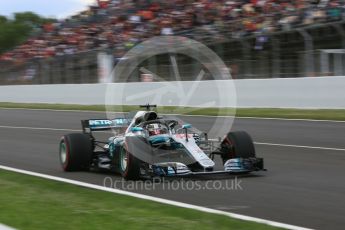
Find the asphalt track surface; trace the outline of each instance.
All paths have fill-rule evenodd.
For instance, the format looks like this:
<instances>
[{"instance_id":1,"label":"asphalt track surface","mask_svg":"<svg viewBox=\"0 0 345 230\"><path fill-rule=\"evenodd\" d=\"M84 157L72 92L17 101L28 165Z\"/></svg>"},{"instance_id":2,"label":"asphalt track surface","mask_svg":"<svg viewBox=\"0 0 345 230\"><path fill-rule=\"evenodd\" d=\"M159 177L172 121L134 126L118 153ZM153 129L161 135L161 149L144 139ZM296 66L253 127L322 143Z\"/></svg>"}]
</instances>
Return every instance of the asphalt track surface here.
<instances>
[{"instance_id":1,"label":"asphalt track surface","mask_svg":"<svg viewBox=\"0 0 345 230\"><path fill-rule=\"evenodd\" d=\"M62 172L59 164L58 153L58 143L61 136L74 130L80 129L80 119L105 117L102 113L8 109L0 109L0 164L21 169L102 185L106 177L107 185L126 190L178 201L285 223L317 229L344 229L345 223L344 215L345 211L345 122L309 121L268 120L260 119L236 119L232 130L246 130L251 134L255 142L262 143L285 144L277 145L256 144L257 155L265 158L267 172L254 173L250 176L236 178L241 186L231 187L235 177L226 177L202 178L190 181L152 183L147 189L141 187L134 189L128 183L122 183L121 177L108 173L77 172L71 173ZM187 122L191 123L200 130L208 130L213 123L214 118L208 117L181 117ZM297 147L299 146L335 148L339 150L332 150L320 148ZM217 179L215 184L208 183L208 179ZM34 128L49 128L47 129L32 129ZM283 146L285 145L299 145L297 146Z\"/></svg>"}]
</instances>

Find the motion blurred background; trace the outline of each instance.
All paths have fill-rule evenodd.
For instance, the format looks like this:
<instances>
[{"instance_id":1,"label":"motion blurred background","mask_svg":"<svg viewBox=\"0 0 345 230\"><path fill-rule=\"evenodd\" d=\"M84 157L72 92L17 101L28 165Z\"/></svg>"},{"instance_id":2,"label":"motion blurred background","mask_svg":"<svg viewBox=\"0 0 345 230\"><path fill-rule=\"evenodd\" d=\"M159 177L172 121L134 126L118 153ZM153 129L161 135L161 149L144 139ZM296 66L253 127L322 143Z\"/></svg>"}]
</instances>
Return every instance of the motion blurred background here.
<instances>
[{"instance_id":1,"label":"motion blurred background","mask_svg":"<svg viewBox=\"0 0 345 230\"><path fill-rule=\"evenodd\" d=\"M208 0L94 0L85 10L61 19L43 17L31 12L16 13L12 16L0 16L0 84L53 84L106 82L113 66L122 58L125 53L137 44L155 36L181 36L191 38L208 46L222 58L235 79L254 78L276 78L338 76L345 75L345 0L339 0ZM136 71L127 80L116 75L115 82L132 81L158 81L175 79L173 68L168 55L159 55L139 63ZM190 57L177 54L178 66L182 80L195 80L202 66ZM140 71L141 66L157 75L146 74ZM206 75L202 80L211 79Z\"/></svg>"}]
</instances>

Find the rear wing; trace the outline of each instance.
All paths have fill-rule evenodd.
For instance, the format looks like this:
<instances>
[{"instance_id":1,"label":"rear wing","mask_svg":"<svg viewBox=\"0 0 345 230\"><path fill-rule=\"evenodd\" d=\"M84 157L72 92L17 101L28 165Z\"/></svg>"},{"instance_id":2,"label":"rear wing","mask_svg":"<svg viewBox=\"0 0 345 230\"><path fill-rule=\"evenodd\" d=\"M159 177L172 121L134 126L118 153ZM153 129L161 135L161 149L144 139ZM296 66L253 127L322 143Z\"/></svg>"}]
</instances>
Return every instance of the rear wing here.
<instances>
[{"instance_id":1,"label":"rear wing","mask_svg":"<svg viewBox=\"0 0 345 230\"><path fill-rule=\"evenodd\" d=\"M101 131L114 129L119 128L127 128L132 120L125 118L116 118L111 120L107 119L97 119L83 120L81 121L83 133L89 133L93 131Z\"/></svg>"},{"instance_id":2,"label":"rear wing","mask_svg":"<svg viewBox=\"0 0 345 230\"><path fill-rule=\"evenodd\" d=\"M146 108L146 111L150 111L151 108L157 108L157 105L153 105L148 104L144 105L139 105L140 108Z\"/></svg>"}]
</instances>

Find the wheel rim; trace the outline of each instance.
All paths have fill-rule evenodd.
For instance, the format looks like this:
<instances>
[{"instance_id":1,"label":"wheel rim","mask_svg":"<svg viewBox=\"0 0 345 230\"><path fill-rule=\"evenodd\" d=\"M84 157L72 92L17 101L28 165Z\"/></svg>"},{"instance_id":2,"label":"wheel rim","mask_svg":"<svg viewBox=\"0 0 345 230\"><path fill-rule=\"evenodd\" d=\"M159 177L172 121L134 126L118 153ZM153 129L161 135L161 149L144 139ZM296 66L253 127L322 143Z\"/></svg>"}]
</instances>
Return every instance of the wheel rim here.
<instances>
[{"instance_id":1,"label":"wheel rim","mask_svg":"<svg viewBox=\"0 0 345 230\"><path fill-rule=\"evenodd\" d=\"M64 164L65 164L67 159L67 155L66 146L64 142L63 141L60 145L60 155L61 163Z\"/></svg>"},{"instance_id":2,"label":"wheel rim","mask_svg":"<svg viewBox=\"0 0 345 230\"><path fill-rule=\"evenodd\" d=\"M120 162L122 171L124 172L127 168L127 159L128 161L127 156L127 154L125 149L122 149L121 154L121 158Z\"/></svg>"}]
</instances>

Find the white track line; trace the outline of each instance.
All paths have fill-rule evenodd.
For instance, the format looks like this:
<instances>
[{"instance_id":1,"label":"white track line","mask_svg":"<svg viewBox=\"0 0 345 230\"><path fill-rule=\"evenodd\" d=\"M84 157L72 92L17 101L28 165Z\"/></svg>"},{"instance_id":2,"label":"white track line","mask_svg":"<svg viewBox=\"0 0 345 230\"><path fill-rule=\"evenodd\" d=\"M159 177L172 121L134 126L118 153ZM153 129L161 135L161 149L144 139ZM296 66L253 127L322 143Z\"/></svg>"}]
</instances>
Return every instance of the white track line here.
<instances>
[{"instance_id":1,"label":"white track line","mask_svg":"<svg viewBox=\"0 0 345 230\"><path fill-rule=\"evenodd\" d=\"M298 145L286 144L274 143L254 142L255 144L260 145L274 146L285 147L301 148L312 149L326 150L341 151L345 151L345 149L343 148L332 148L328 147L310 146ZM0 128L11 129L19 129L38 130L58 131L75 132L81 132L81 130L73 129L60 129L56 128L40 127L33 127L15 126L0 126ZM104 132L108 133L107 131L102 131L100 132ZM218 140L216 139L209 139L212 140Z\"/></svg>"},{"instance_id":2,"label":"white track line","mask_svg":"<svg viewBox=\"0 0 345 230\"><path fill-rule=\"evenodd\" d=\"M287 224L249 216L228 212L222 211L205 207L193 205L176 201L169 200L141 194L101 186L64 178L33 172L0 165L0 169L15 172L47 179L66 183L84 187L103 191L108 192L134 197L136 198L148 200L156 202L195 210L214 214L218 214L227 216L232 218L259 223L281 228L295 230L311 230L308 228L306 228Z\"/></svg>"},{"instance_id":3,"label":"white track line","mask_svg":"<svg viewBox=\"0 0 345 230\"><path fill-rule=\"evenodd\" d=\"M198 117L217 118L226 118L243 119L262 120L269 120L288 121L297 121L316 122L322 122L339 123L345 123L345 121L331 120L324 120L310 119L306 119L288 118L280 118L262 117L249 117L231 116L218 116L200 115L174 114L162 114L164 115L179 116L184 117L182 116L189 117Z\"/></svg>"},{"instance_id":4,"label":"white track line","mask_svg":"<svg viewBox=\"0 0 345 230\"><path fill-rule=\"evenodd\" d=\"M0 223L0 230L15 230L15 229L6 225Z\"/></svg>"},{"instance_id":5,"label":"white track line","mask_svg":"<svg viewBox=\"0 0 345 230\"><path fill-rule=\"evenodd\" d=\"M236 117L236 119L245 119L262 120L270 120L287 121L298 121L315 122L322 122L339 123L345 123L345 121L331 120L324 120L310 119L306 119L288 118L280 118L258 117Z\"/></svg>"},{"instance_id":6,"label":"white track line","mask_svg":"<svg viewBox=\"0 0 345 230\"><path fill-rule=\"evenodd\" d=\"M40 111L57 112L77 112L94 113L104 113L107 111L102 111L84 110L77 110L61 109L46 109L24 108L14 108L0 107L1 110L21 110L36 111ZM110 112L113 113L127 113L125 112Z\"/></svg>"},{"instance_id":7,"label":"white track line","mask_svg":"<svg viewBox=\"0 0 345 230\"><path fill-rule=\"evenodd\" d=\"M276 146L285 147L299 148L316 149L324 150L341 151L345 151L345 149L341 148L336 148L324 147L310 146L296 145L284 144L268 143L258 142L254 142L255 144L260 145Z\"/></svg>"},{"instance_id":8,"label":"white track line","mask_svg":"<svg viewBox=\"0 0 345 230\"><path fill-rule=\"evenodd\" d=\"M262 117L246 117L226 116L219 116L201 115L197 115L177 114L166 114L162 113L163 115L192 117L199 117L216 118L214 117L223 118L246 119L261 120L268 120L289 121L296 121L317 122L321 122L340 123L345 123L345 121L329 120L308 119L287 118L282 118ZM66 110L46 109L39 109L19 108L12 108L0 107L0 109L7 110L24 110L41 111L62 112L72 112L93 113L106 113L106 111L101 111L81 110ZM118 114L123 114L128 112L109 112L111 113Z\"/></svg>"},{"instance_id":9,"label":"white track line","mask_svg":"<svg viewBox=\"0 0 345 230\"><path fill-rule=\"evenodd\" d=\"M39 111L56 112L68 112L85 113L100 113L104 114L108 112L107 111L103 111L87 110L78 110L58 109L46 109L22 108L12 108L0 107L1 110L22 110L35 111ZM109 113L118 114L125 114L129 112L123 112L109 111Z\"/></svg>"},{"instance_id":10,"label":"white track line","mask_svg":"<svg viewBox=\"0 0 345 230\"><path fill-rule=\"evenodd\" d=\"M82 130L70 129L63 129L55 128L39 127L33 127L17 126L0 126L0 128L11 129L20 129L37 130L43 130L56 131L60 131L75 132L79 132Z\"/></svg>"}]
</instances>

